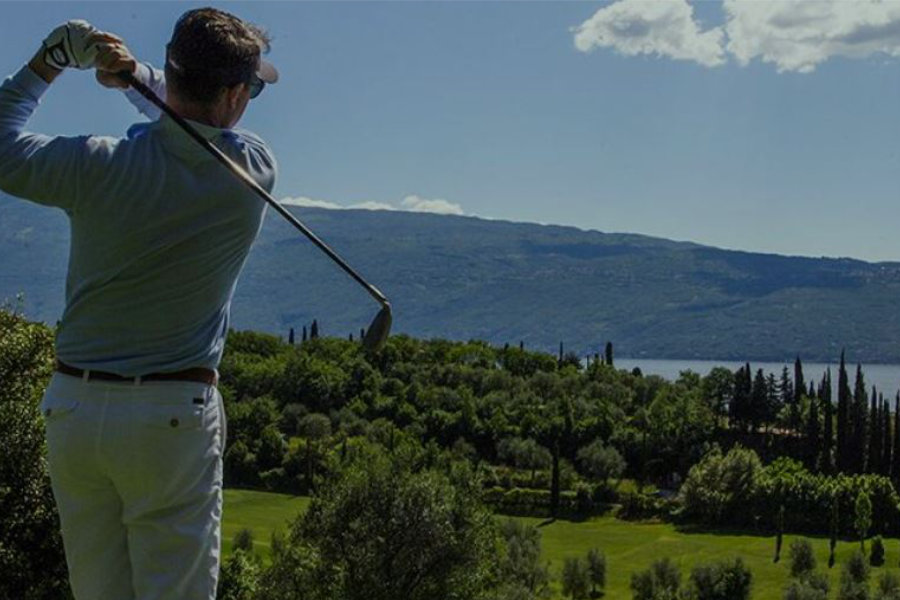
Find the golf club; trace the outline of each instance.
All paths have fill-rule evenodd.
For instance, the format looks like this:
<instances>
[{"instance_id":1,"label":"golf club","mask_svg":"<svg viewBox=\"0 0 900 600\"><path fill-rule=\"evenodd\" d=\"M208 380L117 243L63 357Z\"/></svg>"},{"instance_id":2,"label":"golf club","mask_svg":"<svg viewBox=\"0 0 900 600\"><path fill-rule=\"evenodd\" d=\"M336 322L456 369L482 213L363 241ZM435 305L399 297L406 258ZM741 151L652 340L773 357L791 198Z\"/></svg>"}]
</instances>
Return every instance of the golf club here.
<instances>
[{"instance_id":1,"label":"golf club","mask_svg":"<svg viewBox=\"0 0 900 600\"><path fill-rule=\"evenodd\" d=\"M236 163L203 136L145 85L134 77L131 72L123 71L117 75L171 118L199 144L208 151L251 189L335 262L367 291L382 307L366 331L362 343L367 350L376 351L382 346L389 336L392 320L391 306L387 298L376 287L369 283L351 267L334 251L276 200Z\"/></svg>"}]
</instances>

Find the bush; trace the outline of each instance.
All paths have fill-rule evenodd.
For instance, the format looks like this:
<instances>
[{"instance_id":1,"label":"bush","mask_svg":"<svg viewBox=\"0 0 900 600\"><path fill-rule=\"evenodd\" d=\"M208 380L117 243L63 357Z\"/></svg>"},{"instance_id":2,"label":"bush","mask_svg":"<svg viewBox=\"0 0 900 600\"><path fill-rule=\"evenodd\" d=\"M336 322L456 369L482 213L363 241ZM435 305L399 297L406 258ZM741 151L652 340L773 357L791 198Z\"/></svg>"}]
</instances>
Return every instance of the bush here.
<instances>
[{"instance_id":1,"label":"bush","mask_svg":"<svg viewBox=\"0 0 900 600\"><path fill-rule=\"evenodd\" d=\"M816 561L811 543L807 539L799 538L791 542L789 551L790 559L790 569L791 577L797 578L806 576L816 569Z\"/></svg>"},{"instance_id":2,"label":"bush","mask_svg":"<svg viewBox=\"0 0 900 600\"><path fill-rule=\"evenodd\" d=\"M480 599L496 581L497 565L494 559L499 537L492 514L481 505L477 480L466 463L455 465L450 475L430 470L414 472L399 458L374 445L360 448L359 454L335 480L325 480L305 512L292 524L288 540L273 547L272 565L263 578L262 598L271 600L340 598L344 600L428 600L445 596L448 589L460 600Z\"/></svg>"},{"instance_id":3,"label":"bush","mask_svg":"<svg viewBox=\"0 0 900 600\"><path fill-rule=\"evenodd\" d=\"M752 574L740 558L736 558L693 567L691 574L691 600L747 600L750 596L752 580Z\"/></svg>"},{"instance_id":4,"label":"bush","mask_svg":"<svg viewBox=\"0 0 900 600\"><path fill-rule=\"evenodd\" d=\"M594 548L588 552L587 559L588 569L592 586L592 592L596 591L597 587L604 589L606 581L606 568L607 564L605 554L598 549Z\"/></svg>"},{"instance_id":5,"label":"bush","mask_svg":"<svg viewBox=\"0 0 900 600\"><path fill-rule=\"evenodd\" d=\"M582 600L588 598L590 582L590 576L587 563L583 559L579 558L567 557L564 561L562 572L562 594L577 600Z\"/></svg>"},{"instance_id":6,"label":"bush","mask_svg":"<svg viewBox=\"0 0 900 600\"><path fill-rule=\"evenodd\" d=\"M247 528L242 528L234 536L232 545L233 551L244 551L250 553L253 551L253 533Z\"/></svg>"},{"instance_id":7,"label":"bush","mask_svg":"<svg viewBox=\"0 0 900 600\"><path fill-rule=\"evenodd\" d=\"M792 580L785 591L784 600L827 600L829 588L827 577L820 573L811 573L809 576L801 580Z\"/></svg>"},{"instance_id":8,"label":"bush","mask_svg":"<svg viewBox=\"0 0 900 600\"><path fill-rule=\"evenodd\" d=\"M697 464L691 468L679 494L685 517L710 525L727 523L731 525L747 523L752 516L752 511L747 510L756 496L762 472L762 466L756 452L736 445L725 456L717 446Z\"/></svg>"},{"instance_id":9,"label":"bush","mask_svg":"<svg viewBox=\"0 0 900 600\"><path fill-rule=\"evenodd\" d=\"M868 600L869 596L868 582L869 572L869 567L862 552L857 549L851 556L843 568L841 575L840 586L838 594L838 600Z\"/></svg>"},{"instance_id":10,"label":"bush","mask_svg":"<svg viewBox=\"0 0 900 600\"><path fill-rule=\"evenodd\" d=\"M18 316L0 309L0 598L28 600L57 600L70 597L67 573L56 509L51 490L45 457L44 427L39 404L53 365L52 333L46 326L28 323Z\"/></svg>"},{"instance_id":11,"label":"bush","mask_svg":"<svg viewBox=\"0 0 900 600\"><path fill-rule=\"evenodd\" d=\"M261 568L255 556L239 548L222 563L219 576L219 582L216 596L217 600L251 600L255 598L259 589Z\"/></svg>"},{"instance_id":12,"label":"bush","mask_svg":"<svg viewBox=\"0 0 900 600\"><path fill-rule=\"evenodd\" d=\"M650 568L633 574L631 580L632 600L648 600L675 599L679 595L681 575L677 566L667 557L653 562Z\"/></svg>"},{"instance_id":13,"label":"bush","mask_svg":"<svg viewBox=\"0 0 900 600\"><path fill-rule=\"evenodd\" d=\"M885 564L885 549L881 536L876 536L871 543L870 549L869 564L874 567L879 567Z\"/></svg>"},{"instance_id":14,"label":"bush","mask_svg":"<svg viewBox=\"0 0 900 600\"><path fill-rule=\"evenodd\" d=\"M874 600L900 600L900 576L893 572L889 571L882 574L878 581L878 585L874 596Z\"/></svg>"}]
</instances>

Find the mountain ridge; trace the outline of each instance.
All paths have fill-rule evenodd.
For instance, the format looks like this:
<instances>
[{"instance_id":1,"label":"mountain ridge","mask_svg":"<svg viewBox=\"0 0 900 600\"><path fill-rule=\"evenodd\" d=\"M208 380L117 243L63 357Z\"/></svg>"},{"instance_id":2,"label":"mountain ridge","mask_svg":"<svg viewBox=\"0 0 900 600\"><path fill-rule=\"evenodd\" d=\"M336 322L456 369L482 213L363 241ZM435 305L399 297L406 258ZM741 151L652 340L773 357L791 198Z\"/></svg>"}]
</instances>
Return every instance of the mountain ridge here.
<instances>
[{"instance_id":1,"label":"mountain ridge","mask_svg":"<svg viewBox=\"0 0 900 600\"><path fill-rule=\"evenodd\" d=\"M585 355L601 351L607 340L614 343L618 355L639 358L747 360L782 360L799 354L806 360L834 360L845 347L852 361L900 363L900 322L893 304L900 295L900 262L867 262L852 258L788 256L727 249L633 233L610 233L568 225L540 224L468 216L358 209L287 207L391 299L395 313L395 332L418 336L485 340L497 344L524 342L527 347L555 352L561 340L569 350ZM317 318L324 334L349 335L366 326L377 309L369 297L304 238L270 210L235 293L232 326L286 335ZM65 214L0 195L0 296L1 300L25 292L24 310L28 316L53 323L61 314L68 240Z\"/></svg>"}]
</instances>

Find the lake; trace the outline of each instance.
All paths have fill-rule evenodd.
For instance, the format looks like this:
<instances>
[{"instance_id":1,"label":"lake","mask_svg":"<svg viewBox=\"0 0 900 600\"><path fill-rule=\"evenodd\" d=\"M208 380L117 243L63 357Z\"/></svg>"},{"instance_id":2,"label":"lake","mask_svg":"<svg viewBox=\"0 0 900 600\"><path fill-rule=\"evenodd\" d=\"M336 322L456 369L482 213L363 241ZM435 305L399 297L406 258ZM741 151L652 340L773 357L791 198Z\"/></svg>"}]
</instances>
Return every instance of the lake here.
<instances>
[{"instance_id":1,"label":"lake","mask_svg":"<svg viewBox=\"0 0 900 600\"><path fill-rule=\"evenodd\" d=\"M746 363L727 361L689 360L633 359L615 357L614 363L616 368L630 370L638 366L645 375L654 374L669 380L677 379L681 371L690 370L704 376L713 368L720 365L734 372ZM869 393L873 384L887 398L893 399L900 388L900 365L884 364L863 364L862 368L865 382ZM807 387L812 380L818 386L826 369L831 368L833 391L832 398L836 403L839 364L813 363L802 363L804 377ZM784 366L788 367L793 380L793 363L769 362L750 362L753 375L761 367L766 374L772 373L779 379ZM856 372L856 363L847 363L850 388L854 388Z\"/></svg>"}]
</instances>

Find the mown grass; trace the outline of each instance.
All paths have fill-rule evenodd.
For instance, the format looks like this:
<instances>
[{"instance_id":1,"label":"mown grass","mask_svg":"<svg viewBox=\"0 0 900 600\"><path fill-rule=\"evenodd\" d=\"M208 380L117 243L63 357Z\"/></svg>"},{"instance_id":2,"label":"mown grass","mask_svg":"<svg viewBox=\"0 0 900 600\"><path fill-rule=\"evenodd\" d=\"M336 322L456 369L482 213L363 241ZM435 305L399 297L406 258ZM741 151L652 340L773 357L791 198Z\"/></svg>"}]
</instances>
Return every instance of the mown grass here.
<instances>
[{"instance_id":1,"label":"mown grass","mask_svg":"<svg viewBox=\"0 0 900 600\"><path fill-rule=\"evenodd\" d=\"M781 562L773 563L775 536L760 536L738 532L713 532L691 533L680 531L671 524L626 522L610 517L600 517L582 521L552 521L527 517L521 520L540 527L544 557L550 564L551 572L557 581L565 557L584 557L590 549L596 547L605 552L608 564L606 593L605 598L626 600L631 597L629 585L632 572L647 568L657 558L669 556L682 568L683 580L687 580L691 567L699 563L739 555L753 573L753 599L758 600L778 600L789 579L788 549L795 536L784 536ZM268 557L271 532L279 528L286 529L287 523L308 506L309 498L240 490L226 490L223 532L226 557L230 552L233 535L244 526L253 532L255 550ZM858 543L845 541L838 544L837 563L833 569L827 570L828 538L810 538L820 569L828 573L833 591L838 587L841 566L857 547ZM895 539L886 540L886 566L872 570L873 581L885 570L898 571L897 566L900 559L900 543ZM559 582L553 584L555 598L561 597Z\"/></svg>"}]
</instances>

